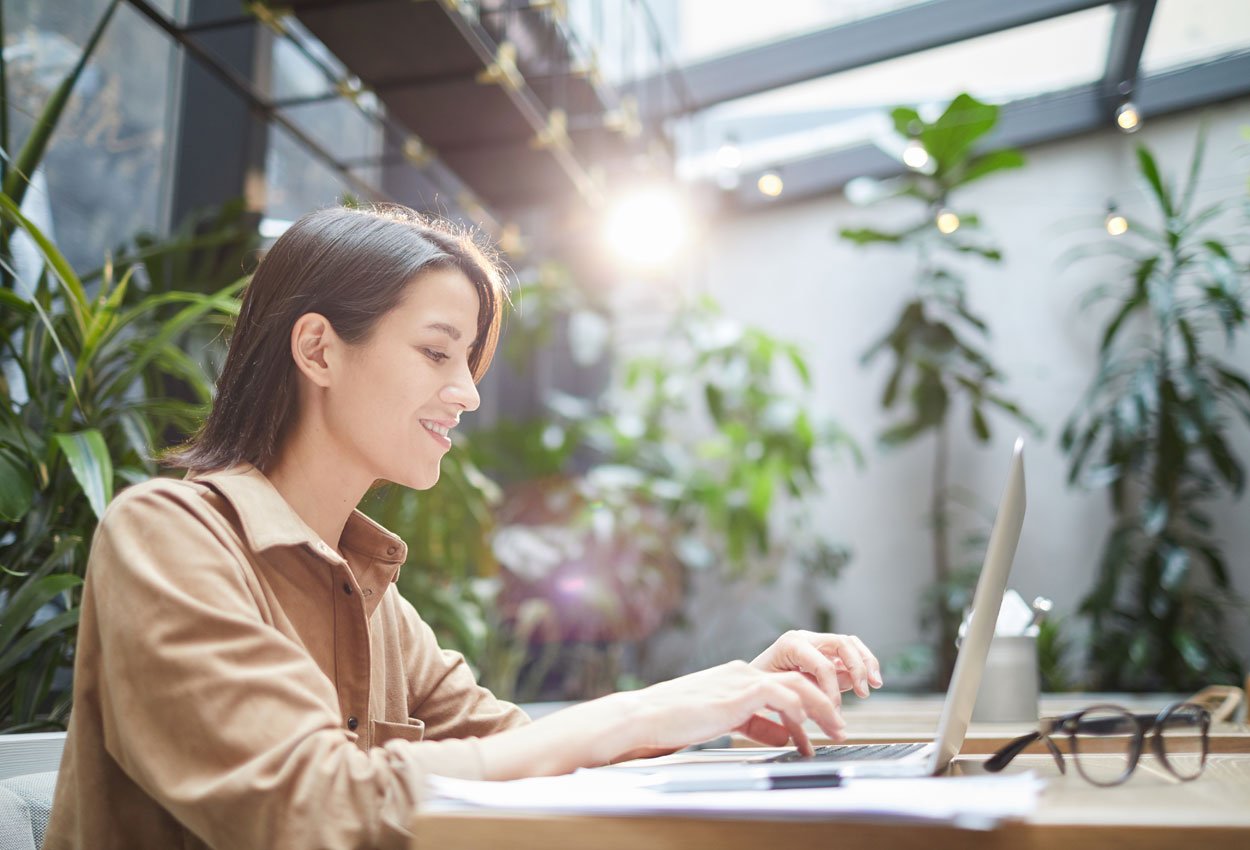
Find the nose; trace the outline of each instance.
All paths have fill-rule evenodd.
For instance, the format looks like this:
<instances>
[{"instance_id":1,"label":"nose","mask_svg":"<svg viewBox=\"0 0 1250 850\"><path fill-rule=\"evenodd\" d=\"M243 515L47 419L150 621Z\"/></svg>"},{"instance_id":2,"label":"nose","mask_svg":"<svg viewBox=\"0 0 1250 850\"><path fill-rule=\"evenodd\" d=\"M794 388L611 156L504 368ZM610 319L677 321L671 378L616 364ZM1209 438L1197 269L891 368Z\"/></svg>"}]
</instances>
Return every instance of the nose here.
<instances>
[{"instance_id":1,"label":"nose","mask_svg":"<svg viewBox=\"0 0 1250 850\"><path fill-rule=\"evenodd\" d=\"M470 371L466 368L460 372L457 378L445 385L440 393L440 399L446 403L453 404L460 407L464 411L474 411L480 406L480 397Z\"/></svg>"}]
</instances>

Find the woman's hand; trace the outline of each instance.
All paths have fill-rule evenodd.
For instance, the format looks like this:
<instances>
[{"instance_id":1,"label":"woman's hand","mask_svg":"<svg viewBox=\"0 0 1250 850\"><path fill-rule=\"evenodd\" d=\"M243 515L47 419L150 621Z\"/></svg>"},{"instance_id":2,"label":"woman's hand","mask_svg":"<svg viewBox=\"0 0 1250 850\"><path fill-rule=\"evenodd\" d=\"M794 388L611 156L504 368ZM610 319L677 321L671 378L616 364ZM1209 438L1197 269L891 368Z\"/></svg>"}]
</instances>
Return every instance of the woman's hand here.
<instances>
[{"instance_id":1,"label":"woman's hand","mask_svg":"<svg viewBox=\"0 0 1250 850\"><path fill-rule=\"evenodd\" d=\"M879 662L859 639L852 636L789 631L751 662L734 661L638 690L610 695L559 711L531 724L482 739L484 777L495 779L562 773L581 767L664 753L732 731L768 746L784 746L792 740L800 752L808 756L814 751L803 725L809 718L833 741L845 740L845 724L841 715L841 691L853 689L862 696L882 684ZM770 711L778 716L777 721L762 714Z\"/></svg>"},{"instance_id":2,"label":"woman's hand","mask_svg":"<svg viewBox=\"0 0 1250 850\"><path fill-rule=\"evenodd\" d=\"M784 746L792 740L803 754L811 754L812 747L802 724L810 718L833 740L843 740L845 726L838 704L799 671L766 671L742 661L734 661L636 691L636 728L643 736L641 747L657 749L675 748L730 732L738 732L755 741L770 746ZM759 712L770 710L777 713L780 722L763 716Z\"/></svg>"},{"instance_id":3,"label":"woman's hand","mask_svg":"<svg viewBox=\"0 0 1250 850\"><path fill-rule=\"evenodd\" d=\"M766 672L796 671L802 673L819 686L837 706L841 705L841 692L852 690L863 699L870 695L870 687L880 688L883 683L878 660L858 637L796 630L787 632L751 662L752 666Z\"/></svg>"},{"instance_id":4,"label":"woman's hand","mask_svg":"<svg viewBox=\"0 0 1250 850\"><path fill-rule=\"evenodd\" d=\"M485 779L502 779L567 772L577 767L601 765L647 755L655 755L734 731L767 746L784 746L792 740L802 753L809 755L814 751L802 724L809 718L833 740L843 740L845 727L838 704L801 671L767 672L740 659L639 690L614 694L558 711L531 724L484 738L481 743ZM777 713L779 721L761 715L769 710Z\"/></svg>"}]
</instances>

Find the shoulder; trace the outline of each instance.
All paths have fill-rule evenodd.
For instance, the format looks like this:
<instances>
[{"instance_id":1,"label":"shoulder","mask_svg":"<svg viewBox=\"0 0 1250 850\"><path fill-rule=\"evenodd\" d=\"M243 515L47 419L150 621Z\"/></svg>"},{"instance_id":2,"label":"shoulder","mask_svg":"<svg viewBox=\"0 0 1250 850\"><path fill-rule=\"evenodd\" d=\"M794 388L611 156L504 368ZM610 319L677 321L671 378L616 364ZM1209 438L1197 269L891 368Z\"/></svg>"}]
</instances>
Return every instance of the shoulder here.
<instances>
[{"instance_id":1,"label":"shoulder","mask_svg":"<svg viewBox=\"0 0 1250 850\"><path fill-rule=\"evenodd\" d=\"M157 477L129 486L117 493L108 506L100 521L100 528L147 517L158 516L163 520L189 519L214 510L209 502L213 494L210 488L197 481L164 477Z\"/></svg>"},{"instance_id":2,"label":"shoulder","mask_svg":"<svg viewBox=\"0 0 1250 850\"><path fill-rule=\"evenodd\" d=\"M183 557L193 558L196 553L237 548L238 536L230 521L228 505L210 488L198 481L159 477L130 486L119 492L109 504L96 529L93 550L111 550L121 554L147 547L160 547L164 552L176 551Z\"/></svg>"}]
</instances>

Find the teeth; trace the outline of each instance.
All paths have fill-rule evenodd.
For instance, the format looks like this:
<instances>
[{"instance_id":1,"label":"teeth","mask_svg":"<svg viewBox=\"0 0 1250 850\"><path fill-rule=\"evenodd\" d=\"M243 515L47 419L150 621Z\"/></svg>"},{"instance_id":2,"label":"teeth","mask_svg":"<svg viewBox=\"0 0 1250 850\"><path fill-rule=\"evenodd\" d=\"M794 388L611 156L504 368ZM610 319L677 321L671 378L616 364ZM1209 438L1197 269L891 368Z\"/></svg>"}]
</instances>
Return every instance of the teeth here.
<instances>
[{"instance_id":1,"label":"teeth","mask_svg":"<svg viewBox=\"0 0 1250 850\"><path fill-rule=\"evenodd\" d=\"M433 423L423 421L422 423L425 428L446 438L449 436L449 429L444 427L439 426Z\"/></svg>"}]
</instances>

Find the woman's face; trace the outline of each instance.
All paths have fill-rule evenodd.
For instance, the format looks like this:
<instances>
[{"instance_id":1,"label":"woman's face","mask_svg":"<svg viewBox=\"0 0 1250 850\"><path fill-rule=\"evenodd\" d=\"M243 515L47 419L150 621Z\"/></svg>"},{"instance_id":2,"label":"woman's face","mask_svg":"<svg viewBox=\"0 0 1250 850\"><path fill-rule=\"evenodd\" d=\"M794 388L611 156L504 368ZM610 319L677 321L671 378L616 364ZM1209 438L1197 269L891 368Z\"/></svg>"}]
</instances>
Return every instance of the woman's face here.
<instances>
[{"instance_id":1,"label":"woman's face","mask_svg":"<svg viewBox=\"0 0 1250 850\"><path fill-rule=\"evenodd\" d=\"M353 462L362 464L370 476L417 489L426 489L437 483L442 456L452 447L447 432L456 426L462 413L477 409L480 401L468 362L476 336L479 305L477 293L468 278L457 269L436 269L423 273L410 284L401 302L379 320L365 343L347 347L340 374L330 388L326 421Z\"/></svg>"}]
</instances>

